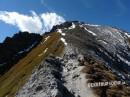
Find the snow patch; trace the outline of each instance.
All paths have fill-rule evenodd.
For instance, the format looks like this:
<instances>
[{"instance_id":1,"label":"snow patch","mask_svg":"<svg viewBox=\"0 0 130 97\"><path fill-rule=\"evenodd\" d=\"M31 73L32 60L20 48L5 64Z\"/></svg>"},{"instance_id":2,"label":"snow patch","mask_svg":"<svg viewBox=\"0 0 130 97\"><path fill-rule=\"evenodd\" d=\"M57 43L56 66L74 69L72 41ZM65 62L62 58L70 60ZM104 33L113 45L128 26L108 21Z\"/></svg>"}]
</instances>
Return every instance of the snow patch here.
<instances>
[{"instance_id":1,"label":"snow patch","mask_svg":"<svg viewBox=\"0 0 130 97\"><path fill-rule=\"evenodd\" d=\"M130 38L130 35L127 33L124 34L129 38Z\"/></svg>"},{"instance_id":2,"label":"snow patch","mask_svg":"<svg viewBox=\"0 0 130 97\"><path fill-rule=\"evenodd\" d=\"M35 46L37 42L33 43L30 47L26 49L26 52L30 51L30 48L31 50L34 46L34 44Z\"/></svg>"},{"instance_id":3,"label":"snow patch","mask_svg":"<svg viewBox=\"0 0 130 97\"><path fill-rule=\"evenodd\" d=\"M93 32L84 27L85 30L90 33L94 36L98 36Z\"/></svg>"},{"instance_id":4,"label":"snow patch","mask_svg":"<svg viewBox=\"0 0 130 97\"><path fill-rule=\"evenodd\" d=\"M67 35L61 31L63 30L61 30L61 29L57 29L57 33L58 32L63 36Z\"/></svg>"},{"instance_id":5,"label":"snow patch","mask_svg":"<svg viewBox=\"0 0 130 97\"><path fill-rule=\"evenodd\" d=\"M83 28L84 26L83 25L79 25L79 27Z\"/></svg>"},{"instance_id":6,"label":"snow patch","mask_svg":"<svg viewBox=\"0 0 130 97\"><path fill-rule=\"evenodd\" d=\"M46 53L48 49L47 47L42 53L38 55L39 57Z\"/></svg>"},{"instance_id":7,"label":"snow patch","mask_svg":"<svg viewBox=\"0 0 130 97\"><path fill-rule=\"evenodd\" d=\"M73 22L72 25L72 26L67 29L72 29L76 28L76 26Z\"/></svg>"},{"instance_id":8,"label":"snow patch","mask_svg":"<svg viewBox=\"0 0 130 97\"><path fill-rule=\"evenodd\" d=\"M124 62L130 66L130 62L122 57L121 57L118 53L117 56L120 60Z\"/></svg>"},{"instance_id":9,"label":"snow patch","mask_svg":"<svg viewBox=\"0 0 130 97\"><path fill-rule=\"evenodd\" d=\"M58 90L56 89L54 89L50 92L52 93L52 97L56 97L57 93L58 95Z\"/></svg>"},{"instance_id":10,"label":"snow patch","mask_svg":"<svg viewBox=\"0 0 130 97\"><path fill-rule=\"evenodd\" d=\"M7 97L8 97L8 95L4 96Z\"/></svg>"},{"instance_id":11,"label":"snow patch","mask_svg":"<svg viewBox=\"0 0 130 97\"><path fill-rule=\"evenodd\" d=\"M18 54L21 54L25 52L24 49L23 51L19 51Z\"/></svg>"},{"instance_id":12,"label":"snow patch","mask_svg":"<svg viewBox=\"0 0 130 97\"><path fill-rule=\"evenodd\" d=\"M30 51L37 43L38 42L34 42L33 44L26 49L20 51L16 54L22 54L22 53Z\"/></svg>"},{"instance_id":13,"label":"snow patch","mask_svg":"<svg viewBox=\"0 0 130 97\"><path fill-rule=\"evenodd\" d=\"M40 43L43 44L50 38L50 37L51 36L47 36L43 42Z\"/></svg>"},{"instance_id":14,"label":"snow patch","mask_svg":"<svg viewBox=\"0 0 130 97\"><path fill-rule=\"evenodd\" d=\"M48 40L50 37L51 36L48 36L46 37L44 42Z\"/></svg>"},{"instance_id":15,"label":"snow patch","mask_svg":"<svg viewBox=\"0 0 130 97\"><path fill-rule=\"evenodd\" d=\"M57 32L62 33L62 30L61 29L57 29Z\"/></svg>"},{"instance_id":16,"label":"snow patch","mask_svg":"<svg viewBox=\"0 0 130 97\"><path fill-rule=\"evenodd\" d=\"M44 53L46 53L48 49L47 47L44 51Z\"/></svg>"},{"instance_id":17,"label":"snow patch","mask_svg":"<svg viewBox=\"0 0 130 97\"><path fill-rule=\"evenodd\" d=\"M61 40L66 46L67 44L67 43L65 39L63 38L61 38Z\"/></svg>"},{"instance_id":18,"label":"snow patch","mask_svg":"<svg viewBox=\"0 0 130 97\"><path fill-rule=\"evenodd\" d=\"M67 35L65 33L61 33L62 37L63 36Z\"/></svg>"},{"instance_id":19,"label":"snow patch","mask_svg":"<svg viewBox=\"0 0 130 97\"><path fill-rule=\"evenodd\" d=\"M106 44L108 43L102 40L97 40L102 43Z\"/></svg>"},{"instance_id":20,"label":"snow patch","mask_svg":"<svg viewBox=\"0 0 130 97\"><path fill-rule=\"evenodd\" d=\"M119 73L117 74L122 77L124 80L125 78L125 76L123 74Z\"/></svg>"},{"instance_id":21,"label":"snow patch","mask_svg":"<svg viewBox=\"0 0 130 97\"><path fill-rule=\"evenodd\" d=\"M101 25L89 24L84 24L86 25L95 27L99 27Z\"/></svg>"}]
</instances>

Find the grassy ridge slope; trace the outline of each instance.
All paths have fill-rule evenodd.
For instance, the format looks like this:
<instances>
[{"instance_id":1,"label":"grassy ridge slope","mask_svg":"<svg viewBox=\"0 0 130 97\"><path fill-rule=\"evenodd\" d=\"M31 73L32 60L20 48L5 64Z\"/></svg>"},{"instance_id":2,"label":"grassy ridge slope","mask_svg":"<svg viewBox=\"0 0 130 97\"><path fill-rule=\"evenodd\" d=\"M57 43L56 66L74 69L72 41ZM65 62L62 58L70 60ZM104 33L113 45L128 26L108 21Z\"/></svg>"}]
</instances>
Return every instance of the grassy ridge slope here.
<instances>
[{"instance_id":1,"label":"grassy ridge slope","mask_svg":"<svg viewBox=\"0 0 130 97\"><path fill-rule=\"evenodd\" d=\"M40 44L36 47L29 53L28 52L27 56L22 59L16 64L5 74L1 77L0 78L0 97L4 97L8 95L8 97L14 97L15 93L18 91L21 86L23 86L28 79L31 74L33 69L43 60L50 54L53 54L60 55L60 54L63 50L64 46L63 42L60 39L60 34L55 32L56 33L53 33L49 34L45 36L44 35L43 39ZM44 38L48 37L48 36L49 35L49 36L48 40Z\"/></svg>"}]
</instances>

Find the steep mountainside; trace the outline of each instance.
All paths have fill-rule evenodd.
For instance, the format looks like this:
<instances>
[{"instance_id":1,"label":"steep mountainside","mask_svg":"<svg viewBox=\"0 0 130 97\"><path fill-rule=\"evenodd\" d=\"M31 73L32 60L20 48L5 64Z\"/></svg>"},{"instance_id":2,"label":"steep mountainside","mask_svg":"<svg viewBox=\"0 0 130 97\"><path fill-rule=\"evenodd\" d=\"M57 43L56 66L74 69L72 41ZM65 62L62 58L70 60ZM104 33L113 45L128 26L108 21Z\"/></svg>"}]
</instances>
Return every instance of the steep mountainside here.
<instances>
[{"instance_id":1,"label":"steep mountainside","mask_svg":"<svg viewBox=\"0 0 130 97\"><path fill-rule=\"evenodd\" d=\"M37 34L31 34L27 32L20 32L16 34L11 38L12 37L7 37L4 41L4 42L0 44L0 75L4 74L7 71L12 67L12 65L16 63L23 57L33 48L41 41L42 38L43 37Z\"/></svg>"},{"instance_id":2,"label":"steep mountainside","mask_svg":"<svg viewBox=\"0 0 130 97\"><path fill-rule=\"evenodd\" d=\"M14 97L12 96L19 97L130 97L130 55L130 35L126 32L112 27L88 24L76 21L66 22L60 25L54 26L52 30L48 33L43 35L42 39L37 46L36 46L24 57L20 60L6 73L0 77L0 97Z\"/></svg>"}]
</instances>

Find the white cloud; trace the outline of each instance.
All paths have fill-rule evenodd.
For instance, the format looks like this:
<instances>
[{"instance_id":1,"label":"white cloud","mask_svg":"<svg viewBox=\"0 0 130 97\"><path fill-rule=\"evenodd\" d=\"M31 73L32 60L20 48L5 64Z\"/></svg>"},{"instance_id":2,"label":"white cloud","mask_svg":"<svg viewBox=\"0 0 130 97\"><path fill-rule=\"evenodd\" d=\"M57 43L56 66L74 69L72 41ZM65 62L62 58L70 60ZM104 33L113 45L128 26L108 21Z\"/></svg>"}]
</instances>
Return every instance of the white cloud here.
<instances>
[{"instance_id":1,"label":"white cloud","mask_svg":"<svg viewBox=\"0 0 130 97\"><path fill-rule=\"evenodd\" d=\"M64 18L60 16L59 16L55 13L48 13L44 14L45 13L41 14L41 19L42 17L43 23L44 25L43 30L48 31L55 25L60 24L64 22L65 22Z\"/></svg>"},{"instance_id":2,"label":"white cloud","mask_svg":"<svg viewBox=\"0 0 130 97\"><path fill-rule=\"evenodd\" d=\"M65 22L65 19L57 14L55 13L42 13L41 15L37 15L34 11L30 12L33 14L29 16L30 15L19 14L21 13L15 12L10 12L4 11L0 11L0 20L8 24L15 26L19 28L19 30L24 31L26 31L36 33L45 33L43 32L51 30L53 26L61 23Z\"/></svg>"}]
</instances>

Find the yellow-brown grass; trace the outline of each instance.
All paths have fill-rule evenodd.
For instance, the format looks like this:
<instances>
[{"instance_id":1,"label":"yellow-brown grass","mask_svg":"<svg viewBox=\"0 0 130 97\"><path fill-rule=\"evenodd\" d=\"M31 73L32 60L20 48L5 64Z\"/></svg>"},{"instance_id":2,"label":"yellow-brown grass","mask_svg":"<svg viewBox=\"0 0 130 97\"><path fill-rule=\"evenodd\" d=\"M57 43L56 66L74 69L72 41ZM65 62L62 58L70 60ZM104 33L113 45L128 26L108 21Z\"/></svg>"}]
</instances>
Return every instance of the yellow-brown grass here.
<instances>
[{"instance_id":1,"label":"yellow-brown grass","mask_svg":"<svg viewBox=\"0 0 130 97\"><path fill-rule=\"evenodd\" d=\"M62 51L64 46L63 42L60 41L60 34L58 33L53 33L49 34L50 38L46 41L44 42L46 36L44 36L42 41L41 42L43 43L38 44L37 47L36 47L30 52L22 59L16 64L6 73L2 76L0 78L0 97L6 97L4 96L8 95L8 97L14 97L14 96L19 89L20 89L22 85L23 86L30 76L32 72L33 69L40 64L41 61L45 59L48 55L52 53L52 54L56 54L59 55ZM47 52L45 52L43 51L47 48L48 48Z\"/></svg>"},{"instance_id":2,"label":"yellow-brown grass","mask_svg":"<svg viewBox=\"0 0 130 97\"><path fill-rule=\"evenodd\" d=\"M118 80L115 74L113 74L111 70L106 67L105 64L101 63L99 63L93 60L93 62L84 62L85 68L83 68L82 72L85 73L86 73L86 78L88 79L87 83L99 82L103 82L116 81ZM92 88L93 92L94 93L99 97L105 97L107 94L107 97L130 97L130 86L124 85L118 85L116 86L110 86L94 87ZM104 92L106 93L103 93Z\"/></svg>"},{"instance_id":3,"label":"yellow-brown grass","mask_svg":"<svg viewBox=\"0 0 130 97\"><path fill-rule=\"evenodd\" d=\"M130 45L130 38L127 39L127 40Z\"/></svg>"}]
</instances>

